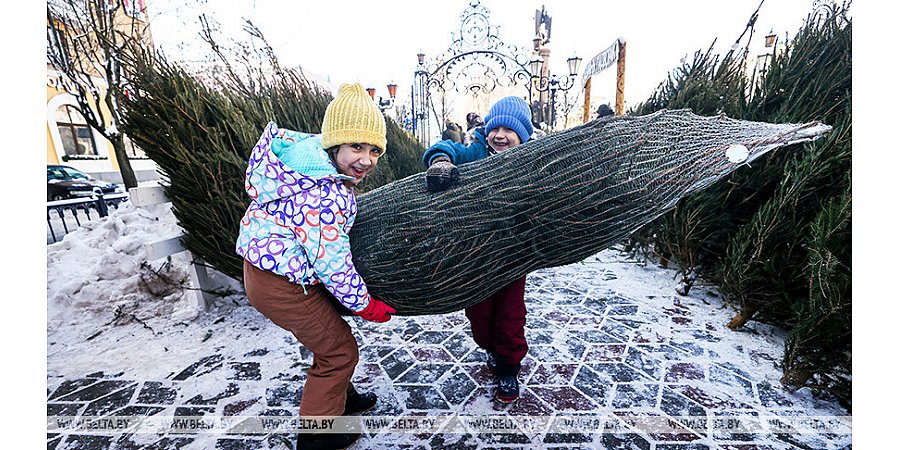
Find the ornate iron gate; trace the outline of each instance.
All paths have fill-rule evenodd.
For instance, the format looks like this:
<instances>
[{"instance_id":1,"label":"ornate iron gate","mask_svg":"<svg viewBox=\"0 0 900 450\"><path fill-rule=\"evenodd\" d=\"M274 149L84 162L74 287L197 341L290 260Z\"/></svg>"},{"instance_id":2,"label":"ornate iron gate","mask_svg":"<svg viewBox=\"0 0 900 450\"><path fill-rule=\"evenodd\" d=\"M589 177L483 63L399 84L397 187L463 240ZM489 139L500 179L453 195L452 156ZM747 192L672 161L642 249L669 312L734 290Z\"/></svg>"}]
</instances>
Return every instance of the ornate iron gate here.
<instances>
[{"instance_id":1,"label":"ornate iron gate","mask_svg":"<svg viewBox=\"0 0 900 450\"><path fill-rule=\"evenodd\" d=\"M531 104L531 73L528 67L532 56L530 49L504 43L498 36L498 27L490 23L488 9L478 0L472 0L460 15L461 21L459 32L452 32L452 43L446 51L427 61L420 56L420 63L414 75L412 94L412 122L414 135L425 146L431 145L431 118L442 120L447 111L438 114L434 104L436 98L444 104L448 94L455 93L464 96L474 96L489 95L498 87L522 86L525 92L524 98Z\"/></svg>"}]
</instances>

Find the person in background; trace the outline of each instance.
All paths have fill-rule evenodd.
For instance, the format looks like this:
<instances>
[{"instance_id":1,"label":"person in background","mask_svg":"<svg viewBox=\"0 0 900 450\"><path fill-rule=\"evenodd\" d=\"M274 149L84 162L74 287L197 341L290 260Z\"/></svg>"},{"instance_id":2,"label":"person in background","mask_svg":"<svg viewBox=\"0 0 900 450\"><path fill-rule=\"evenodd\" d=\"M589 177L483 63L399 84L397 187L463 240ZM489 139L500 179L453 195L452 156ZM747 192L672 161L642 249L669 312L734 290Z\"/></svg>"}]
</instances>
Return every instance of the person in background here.
<instances>
[{"instance_id":1,"label":"person in background","mask_svg":"<svg viewBox=\"0 0 900 450\"><path fill-rule=\"evenodd\" d=\"M375 168L386 147L386 125L382 114L360 84L341 85L337 97L327 106L320 135L281 129L270 121L251 154L244 186L252 201L241 221L235 250L244 259L243 280L250 304L277 325L291 332L313 355L300 401L300 417L333 417L361 412L372 408L378 399L374 393L357 393L350 381L359 359L358 345L349 325L341 316L341 311L346 311L372 322L387 322L395 310L370 295L353 262L348 234L356 218L355 186ZM343 449L358 439L359 433L298 433L297 449Z\"/></svg>"},{"instance_id":2,"label":"person in background","mask_svg":"<svg viewBox=\"0 0 900 450\"><path fill-rule=\"evenodd\" d=\"M463 132L459 124L453 122L449 119L445 119L445 128L442 133L441 139L446 140L451 140L454 142L459 143L463 141Z\"/></svg>"},{"instance_id":3,"label":"person in background","mask_svg":"<svg viewBox=\"0 0 900 450\"><path fill-rule=\"evenodd\" d=\"M534 139L535 139L546 136L547 134L548 133L544 131L544 128L546 128L546 124L542 123L536 123L532 122L532 123L534 130L532 137Z\"/></svg>"},{"instance_id":4,"label":"person in background","mask_svg":"<svg viewBox=\"0 0 900 450\"><path fill-rule=\"evenodd\" d=\"M521 368L521 362L527 353L528 347L525 335L526 309L524 300L526 279L524 275L477 304L465 309L465 314L470 322L473 337L478 346L486 350L488 367L493 371L497 380L496 400L505 403L513 402L518 398L520 389L517 376ZM474 127L473 140L469 146L446 140L438 142L428 149L423 157L423 162L428 168L426 172L426 188L432 192L443 191L458 181L459 175L458 165L488 157L489 155L508 150L528 141L534 132L530 108L523 99L511 95L496 102L485 117L484 127Z\"/></svg>"},{"instance_id":5,"label":"person in background","mask_svg":"<svg viewBox=\"0 0 900 450\"><path fill-rule=\"evenodd\" d=\"M475 140L474 135L476 129L484 126L484 122L480 115L475 112L471 112L466 115L467 129L464 136L463 143L465 145L469 145Z\"/></svg>"},{"instance_id":6,"label":"person in background","mask_svg":"<svg viewBox=\"0 0 900 450\"><path fill-rule=\"evenodd\" d=\"M596 113L596 117L594 118L601 118L607 116L615 114L608 104L602 104L597 108Z\"/></svg>"}]
</instances>

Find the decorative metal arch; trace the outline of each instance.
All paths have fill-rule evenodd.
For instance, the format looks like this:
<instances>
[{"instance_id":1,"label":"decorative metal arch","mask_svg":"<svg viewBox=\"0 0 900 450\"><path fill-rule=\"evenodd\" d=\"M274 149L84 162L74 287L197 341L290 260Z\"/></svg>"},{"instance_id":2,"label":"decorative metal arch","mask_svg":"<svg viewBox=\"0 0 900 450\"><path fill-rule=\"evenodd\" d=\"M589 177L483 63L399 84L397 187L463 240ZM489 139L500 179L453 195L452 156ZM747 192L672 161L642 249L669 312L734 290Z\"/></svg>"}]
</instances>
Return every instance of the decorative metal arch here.
<instances>
[{"instance_id":1,"label":"decorative metal arch","mask_svg":"<svg viewBox=\"0 0 900 450\"><path fill-rule=\"evenodd\" d=\"M435 110L433 101L436 96L443 98L450 92L473 96L488 95L498 87L509 87L522 86L530 104L531 101L531 73L529 69L531 49L504 43L498 36L498 27L490 23L488 9L478 0L472 0L460 15L460 29L451 34L452 42L448 49L420 65L416 71L412 95L414 133L425 146L430 144L430 110L435 118L440 117Z\"/></svg>"}]
</instances>

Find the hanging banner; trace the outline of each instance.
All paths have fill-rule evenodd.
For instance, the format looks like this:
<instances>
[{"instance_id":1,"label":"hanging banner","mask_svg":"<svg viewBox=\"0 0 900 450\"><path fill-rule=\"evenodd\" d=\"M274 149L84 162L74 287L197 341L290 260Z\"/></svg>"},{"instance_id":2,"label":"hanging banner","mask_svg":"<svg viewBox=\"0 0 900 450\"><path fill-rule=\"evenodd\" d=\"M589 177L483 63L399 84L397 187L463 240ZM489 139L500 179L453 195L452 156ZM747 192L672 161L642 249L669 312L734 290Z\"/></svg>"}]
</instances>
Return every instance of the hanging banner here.
<instances>
[{"instance_id":1,"label":"hanging banner","mask_svg":"<svg viewBox=\"0 0 900 450\"><path fill-rule=\"evenodd\" d=\"M623 39L619 38L609 47L592 58L585 68L582 77L581 84L583 89L589 78L606 69L616 62L618 58L620 43L624 43Z\"/></svg>"}]
</instances>

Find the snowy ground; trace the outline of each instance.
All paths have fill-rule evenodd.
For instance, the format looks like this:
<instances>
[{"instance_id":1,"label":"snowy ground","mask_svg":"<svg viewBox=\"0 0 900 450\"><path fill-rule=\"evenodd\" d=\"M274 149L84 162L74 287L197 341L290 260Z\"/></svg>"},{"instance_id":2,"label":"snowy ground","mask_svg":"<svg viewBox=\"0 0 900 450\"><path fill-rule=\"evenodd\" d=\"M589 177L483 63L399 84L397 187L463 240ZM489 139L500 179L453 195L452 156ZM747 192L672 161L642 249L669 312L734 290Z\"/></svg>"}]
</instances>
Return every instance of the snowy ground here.
<instances>
[{"instance_id":1,"label":"snowy ground","mask_svg":"<svg viewBox=\"0 0 900 450\"><path fill-rule=\"evenodd\" d=\"M784 332L753 321L738 333L724 327L733 314L712 286L696 286L686 298L674 293L674 273L609 249L574 265L530 273L527 288L529 353L522 365L523 396L512 405L499 405L490 400L494 382L468 332L467 321L461 312L441 316L397 317L383 325L350 318L359 342L361 359L353 380L359 390L377 392L380 402L366 417L451 418L504 418L515 424L512 431L470 422L466 429L423 429L396 423L379 431L374 426L351 448L498 448L775 449L790 448L837 449L851 446L849 427L788 430L764 427L762 422L776 416L793 425L812 417L824 420L848 415L833 399L815 397L809 390L787 393L779 383ZM142 210L126 204L108 218L82 227L48 249L47 415L63 417L204 417L212 422L227 417L295 417L310 355L289 335L251 308L237 285L219 277L224 289L232 289L205 312L194 310L189 293L170 285L188 276L186 263L144 262L143 243L177 235L180 231L165 206ZM239 433L215 427L209 430L149 433L120 428L48 431L48 448L179 448L196 449L291 448L292 435L283 432ZM596 420L583 422L563 432L534 424L571 416L630 425L616 430L598 428ZM666 432L647 428L654 418L676 419ZM729 428L720 418L737 418L747 429ZM707 423L687 422L699 418L710 418Z\"/></svg>"}]
</instances>

